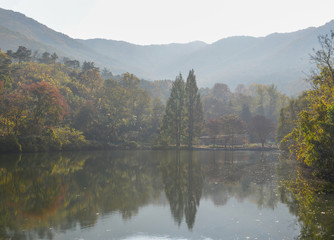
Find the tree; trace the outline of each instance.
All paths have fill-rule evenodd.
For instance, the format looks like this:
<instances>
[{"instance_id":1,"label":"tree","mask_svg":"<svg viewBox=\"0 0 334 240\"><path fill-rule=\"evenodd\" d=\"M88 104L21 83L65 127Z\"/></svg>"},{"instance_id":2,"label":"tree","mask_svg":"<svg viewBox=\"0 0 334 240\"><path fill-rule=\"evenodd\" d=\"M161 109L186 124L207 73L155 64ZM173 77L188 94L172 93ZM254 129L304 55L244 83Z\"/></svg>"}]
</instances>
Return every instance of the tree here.
<instances>
[{"instance_id":1,"label":"tree","mask_svg":"<svg viewBox=\"0 0 334 240\"><path fill-rule=\"evenodd\" d=\"M19 46L19 47L15 53L13 55L14 59L17 59L19 63L23 62L24 61L29 61L31 58L31 50L30 50L23 46Z\"/></svg>"},{"instance_id":2,"label":"tree","mask_svg":"<svg viewBox=\"0 0 334 240\"><path fill-rule=\"evenodd\" d=\"M36 83L33 83L29 85L24 85L23 88L26 93L28 97L27 106L28 104L28 110L30 113L30 124L37 130L39 130L45 126L53 126L59 123L63 119L64 115L68 113L68 106L65 99L60 93L57 87L53 86L47 82L40 82Z\"/></svg>"},{"instance_id":3,"label":"tree","mask_svg":"<svg viewBox=\"0 0 334 240\"><path fill-rule=\"evenodd\" d=\"M264 147L264 145L269 136L274 132L275 128L273 121L265 117L260 115L255 115L257 116L253 117L250 123L249 128L250 132L255 135L257 139L261 142L262 146L263 149Z\"/></svg>"},{"instance_id":4,"label":"tree","mask_svg":"<svg viewBox=\"0 0 334 240\"><path fill-rule=\"evenodd\" d=\"M55 53L54 53L50 56L52 64L55 64L57 59L58 59L58 55Z\"/></svg>"},{"instance_id":5,"label":"tree","mask_svg":"<svg viewBox=\"0 0 334 240\"><path fill-rule=\"evenodd\" d=\"M1 52L1 48L0 50L0 85L4 84L3 85L2 87L10 87L10 76L9 78L10 68L11 61L10 59L7 55L6 53ZM1 91L1 87L0 89Z\"/></svg>"},{"instance_id":6,"label":"tree","mask_svg":"<svg viewBox=\"0 0 334 240\"><path fill-rule=\"evenodd\" d=\"M40 63L49 64L51 64L52 60L50 53L45 51L42 55L40 59L39 60Z\"/></svg>"},{"instance_id":7,"label":"tree","mask_svg":"<svg viewBox=\"0 0 334 240\"><path fill-rule=\"evenodd\" d=\"M313 174L332 183L334 182L334 121L334 56L334 34L332 31L330 35L324 35L319 37L320 49L313 54L310 58L316 63L317 69L309 79L312 83L313 89L308 91L306 98L308 104L305 109L300 112L295 129L282 140L286 142L291 141L289 149L296 157L299 162L308 166L312 169Z\"/></svg>"},{"instance_id":8,"label":"tree","mask_svg":"<svg viewBox=\"0 0 334 240\"><path fill-rule=\"evenodd\" d=\"M103 85L103 80L101 77L97 68L90 68L89 70L82 72L79 75L79 79L81 84L86 88L90 90L89 93L94 92L100 89Z\"/></svg>"},{"instance_id":9,"label":"tree","mask_svg":"<svg viewBox=\"0 0 334 240\"><path fill-rule=\"evenodd\" d=\"M158 130L159 130L161 125L165 110L165 106L164 105L159 98L155 97L152 102L152 127L153 133L158 134Z\"/></svg>"},{"instance_id":10,"label":"tree","mask_svg":"<svg viewBox=\"0 0 334 240\"><path fill-rule=\"evenodd\" d=\"M251 120L252 116L251 115L251 111L250 113L249 106L247 104L243 104L241 113L240 114L241 119L246 123L248 124Z\"/></svg>"},{"instance_id":11,"label":"tree","mask_svg":"<svg viewBox=\"0 0 334 240\"><path fill-rule=\"evenodd\" d=\"M108 79L112 79L113 77L113 75L111 71L106 68L103 68L101 73L101 77L105 80Z\"/></svg>"},{"instance_id":12,"label":"tree","mask_svg":"<svg viewBox=\"0 0 334 240\"><path fill-rule=\"evenodd\" d=\"M264 116L265 114L264 106L265 92L265 86L261 85L258 85L256 89L258 105L257 104L256 113L259 115Z\"/></svg>"},{"instance_id":13,"label":"tree","mask_svg":"<svg viewBox=\"0 0 334 240\"><path fill-rule=\"evenodd\" d=\"M218 99L222 100L224 104L227 104L230 99L232 95L232 94L228 85L221 83L216 83L213 88L212 90L212 94Z\"/></svg>"},{"instance_id":14,"label":"tree","mask_svg":"<svg viewBox=\"0 0 334 240\"><path fill-rule=\"evenodd\" d=\"M200 135L200 134L203 128L204 119L203 109L200 97L200 95L198 92L198 88L196 82L196 77L194 74L194 70L190 70L187 79L185 87L185 104L186 110L187 126L187 135L188 147L192 147L193 142L195 137L201 136Z\"/></svg>"},{"instance_id":15,"label":"tree","mask_svg":"<svg viewBox=\"0 0 334 240\"><path fill-rule=\"evenodd\" d=\"M120 82L123 87L129 90L135 89L138 88L139 84L140 84L140 80L134 75L127 72L121 76L121 80Z\"/></svg>"},{"instance_id":16,"label":"tree","mask_svg":"<svg viewBox=\"0 0 334 240\"><path fill-rule=\"evenodd\" d=\"M184 101L185 93L185 84L181 74L180 74L176 78L174 82L172 87L170 96L167 102L165 115L164 115L161 132L162 137L167 140L167 143L172 142L176 144L176 147L180 147L181 141L184 135L184 115L185 115L184 111L185 105Z\"/></svg>"},{"instance_id":17,"label":"tree","mask_svg":"<svg viewBox=\"0 0 334 240\"><path fill-rule=\"evenodd\" d=\"M228 140L229 140L232 145L232 149L235 141L235 138L237 134L241 134L245 132L246 126L245 124L238 115L234 114L229 114L225 115L220 118L222 133L228 136L229 137L225 139ZM226 142L228 141L225 141L225 148L226 146Z\"/></svg>"},{"instance_id":18,"label":"tree","mask_svg":"<svg viewBox=\"0 0 334 240\"><path fill-rule=\"evenodd\" d=\"M79 69L80 67L80 62L77 60L64 59L64 62L66 66L74 69Z\"/></svg>"},{"instance_id":19,"label":"tree","mask_svg":"<svg viewBox=\"0 0 334 240\"><path fill-rule=\"evenodd\" d=\"M216 145L216 140L218 135L220 134L221 130L221 121L218 119L209 119L206 124L206 131L209 135L209 136L213 138L213 142L214 148Z\"/></svg>"},{"instance_id":20,"label":"tree","mask_svg":"<svg viewBox=\"0 0 334 240\"><path fill-rule=\"evenodd\" d=\"M279 100L279 94L277 89L275 85L273 84L268 87L267 88L267 92L269 100L268 112L267 116L272 120L277 119L276 110L278 104L277 104Z\"/></svg>"},{"instance_id":21,"label":"tree","mask_svg":"<svg viewBox=\"0 0 334 240\"><path fill-rule=\"evenodd\" d=\"M313 48L314 53L311 56L311 60L316 64L318 71L319 72L314 72L314 74L311 78L312 83L316 87L320 85L321 85L329 80L332 83L334 83L334 60L333 56L334 52L334 33L332 30L329 36L328 34L325 35L320 35L318 38L320 45L321 49L319 50L314 50ZM327 75L323 78L320 73Z\"/></svg>"},{"instance_id":22,"label":"tree","mask_svg":"<svg viewBox=\"0 0 334 240\"><path fill-rule=\"evenodd\" d=\"M82 65L82 71L85 72L89 70L97 70L98 72L98 68L96 66L95 68L95 63L93 62L84 61Z\"/></svg>"},{"instance_id":23,"label":"tree","mask_svg":"<svg viewBox=\"0 0 334 240\"><path fill-rule=\"evenodd\" d=\"M13 131L15 135L18 135L20 130L24 127L25 120L28 113L27 110L27 98L19 91L16 91L12 92L7 96L8 100L8 105L7 116L9 119L13 124Z\"/></svg>"}]
</instances>

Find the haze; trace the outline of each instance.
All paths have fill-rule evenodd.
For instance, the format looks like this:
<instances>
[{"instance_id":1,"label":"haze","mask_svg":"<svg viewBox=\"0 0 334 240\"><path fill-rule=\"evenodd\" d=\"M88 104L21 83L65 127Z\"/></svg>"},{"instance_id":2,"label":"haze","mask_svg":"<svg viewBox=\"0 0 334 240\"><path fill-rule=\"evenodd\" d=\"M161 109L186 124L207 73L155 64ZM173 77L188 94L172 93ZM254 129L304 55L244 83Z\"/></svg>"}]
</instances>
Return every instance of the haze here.
<instances>
[{"instance_id":1,"label":"haze","mask_svg":"<svg viewBox=\"0 0 334 240\"><path fill-rule=\"evenodd\" d=\"M137 44L146 45L150 44L183 43L198 40L211 43L225 37L245 35L258 37L267 35L276 32L291 32L313 26L317 27L333 19L332 10L334 6L334 1L330 0L305 1L297 0L292 1L288 0L273 1L263 0L246 1L242 0L227 1L215 0L204 1L184 0L180 1L172 0L167 1L147 0L126 0L118 1L98 0L94 1L88 0L47 0L0 0L0 7L20 12L46 25L51 28L75 38L85 39L96 38L104 38L116 40L121 40Z\"/></svg>"}]
</instances>

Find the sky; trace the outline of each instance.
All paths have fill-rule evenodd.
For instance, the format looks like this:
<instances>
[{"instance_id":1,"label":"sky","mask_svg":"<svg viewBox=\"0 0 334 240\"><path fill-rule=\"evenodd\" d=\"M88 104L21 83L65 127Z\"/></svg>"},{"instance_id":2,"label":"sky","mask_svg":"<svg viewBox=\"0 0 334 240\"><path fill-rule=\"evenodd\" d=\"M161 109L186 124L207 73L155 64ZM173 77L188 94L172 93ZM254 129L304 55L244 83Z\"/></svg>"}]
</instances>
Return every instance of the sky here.
<instances>
[{"instance_id":1,"label":"sky","mask_svg":"<svg viewBox=\"0 0 334 240\"><path fill-rule=\"evenodd\" d=\"M248 36L261 37L277 32L282 33L295 31L311 27L318 27L334 19L334 0L0 0L0 7L20 12L55 30L63 33L73 38L87 39L96 38L103 38L115 40L121 40L140 45L176 43L185 43L193 41L203 41L207 43L211 43L223 38L234 36Z\"/></svg>"}]
</instances>

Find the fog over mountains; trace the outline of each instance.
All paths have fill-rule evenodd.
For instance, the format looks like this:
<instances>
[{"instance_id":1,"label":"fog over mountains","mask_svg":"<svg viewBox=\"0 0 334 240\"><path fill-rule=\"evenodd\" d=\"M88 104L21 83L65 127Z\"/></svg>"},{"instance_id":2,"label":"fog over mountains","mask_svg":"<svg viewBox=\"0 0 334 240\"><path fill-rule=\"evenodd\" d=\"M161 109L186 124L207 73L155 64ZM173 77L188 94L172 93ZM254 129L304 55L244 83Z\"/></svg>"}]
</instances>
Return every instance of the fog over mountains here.
<instances>
[{"instance_id":1,"label":"fog over mountains","mask_svg":"<svg viewBox=\"0 0 334 240\"><path fill-rule=\"evenodd\" d=\"M174 79L181 72L185 77L190 69L194 69L199 87L212 87L216 82L228 84L233 89L239 84L263 83L268 84L274 83L280 89L289 94L297 93L308 86L304 80L312 67L309 55L313 52L313 48L319 49L318 35L327 34L334 28L334 20L318 28L312 27L292 33L276 33L260 38L244 36L225 38L211 44L197 41L185 44L148 45L142 46L120 41L101 39L91 39L87 40L73 39L66 35L55 31L40 23L22 14L8 10L0 9L0 47L3 51L16 50L18 46L22 45L33 50L55 52L60 56L64 56L83 61L94 61L98 67L106 67L115 74L130 72L141 78L148 80Z\"/></svg>"}]
</instances>

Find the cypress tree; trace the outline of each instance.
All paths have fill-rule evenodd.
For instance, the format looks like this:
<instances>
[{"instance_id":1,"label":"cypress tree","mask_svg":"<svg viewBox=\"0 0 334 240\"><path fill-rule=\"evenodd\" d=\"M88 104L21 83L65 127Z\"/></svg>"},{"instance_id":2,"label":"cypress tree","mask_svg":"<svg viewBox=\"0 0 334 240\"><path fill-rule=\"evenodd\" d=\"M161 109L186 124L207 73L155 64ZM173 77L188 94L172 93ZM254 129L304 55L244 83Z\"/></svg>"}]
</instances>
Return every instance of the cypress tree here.
<instances>
[{"instance_id":1,"label":"cypress tree","mask_svg":"<svg viewBox=\"0 0 334 240\"><path fill-rule=\"evenodd\" d=\"M184 104L185 96L185 84L181 74L180 74L176 78L174 82L172 87L170 96L167 102L165 115L164 115L162 127L161 132L162 137L166 139L167 143L172 142L176 144L176 147L180 147L181 141L184 134L184 117L185 113L184 108L185 108Z\"/></svg>"},{"instance_id":2,"label":"cypress tree","mask_svg":"<svg viewBox=\"0 0 334 240\"><path fill-rule=\"evenodd\" d=\"M192 147L195 138L200 136L204 121L204 117L202 104L200 99L200 95L198 92L198 88L196 82L196 77L192 68L189 72L186 83L185 90L185 96L186 118L186 127L187 143L188 147Z\"/></svg>"}]
</instances>

